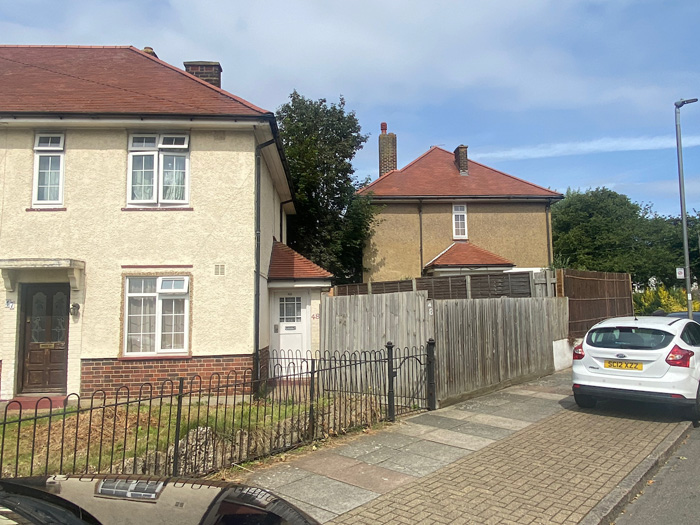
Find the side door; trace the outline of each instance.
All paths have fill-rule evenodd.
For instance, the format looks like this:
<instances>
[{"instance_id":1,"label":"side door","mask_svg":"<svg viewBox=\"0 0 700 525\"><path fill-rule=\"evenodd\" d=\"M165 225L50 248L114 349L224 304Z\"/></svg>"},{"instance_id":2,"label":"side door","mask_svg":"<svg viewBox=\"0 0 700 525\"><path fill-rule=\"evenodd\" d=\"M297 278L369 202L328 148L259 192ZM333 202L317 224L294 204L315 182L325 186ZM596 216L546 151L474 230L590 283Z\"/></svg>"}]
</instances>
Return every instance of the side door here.
<instances>
[{"instance_id":1,"label":"side door","mask_svg":"<svg viewBox=\"0 0 700 525\"><path fill-rule=\"evenodd\" d=\"M67 353L69 318L69 305L70 291L68 283L28 284L23 286L22 315L22 340L23 344L20 361L21 373L20 393L65 393L67 384Z\"/></svg>"}]
</instances>

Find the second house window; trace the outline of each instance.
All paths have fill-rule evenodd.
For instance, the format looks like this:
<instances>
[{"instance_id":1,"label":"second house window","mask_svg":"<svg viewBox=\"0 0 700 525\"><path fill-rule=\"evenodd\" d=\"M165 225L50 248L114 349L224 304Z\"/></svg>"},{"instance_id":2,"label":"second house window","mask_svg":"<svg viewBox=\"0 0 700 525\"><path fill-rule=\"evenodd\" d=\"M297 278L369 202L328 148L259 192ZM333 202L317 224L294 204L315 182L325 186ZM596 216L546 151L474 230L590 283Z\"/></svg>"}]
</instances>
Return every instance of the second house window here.
<instances>
[{"instance_id":1,"label":"second house window","mask_svg":"<svg viewBox=\"0 0 700 525\"><path fill-rule=\"evenodd\" d=\"M128 203L134 205L178 205L189 204L189 134L132 134L129 139Z\"/></svg>"},{"instance_id":2,"label":"second house window","mask_svg":"<svg viewBox=\"0 0 700 525\"><path fill-rule=\"evenodd\" d=\"M453 204L453 239L468 239L467 230L467 208L465 204Z\"/></svg>"}]
</instances>

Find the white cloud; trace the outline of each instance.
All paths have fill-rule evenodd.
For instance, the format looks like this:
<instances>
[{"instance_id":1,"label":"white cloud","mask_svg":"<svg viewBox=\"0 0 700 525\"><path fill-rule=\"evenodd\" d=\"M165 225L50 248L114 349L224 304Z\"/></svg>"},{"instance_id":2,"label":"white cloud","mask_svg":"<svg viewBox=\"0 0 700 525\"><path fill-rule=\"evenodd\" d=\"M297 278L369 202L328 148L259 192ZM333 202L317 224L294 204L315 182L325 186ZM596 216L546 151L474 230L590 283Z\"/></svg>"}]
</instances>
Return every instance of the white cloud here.
<instances>
[{"instance_id":1,"label":"white cloud","mask_svg":"<svg viewBox=\"0 0 700 525\"><path fill-rule=\"evenodd\" d=\"M389 104L429 104L459 97L485 108L499 108L504 111L537 108L579 108L620 102L637 107L647 107L679 87L676 77L631 73L624 67L628 57L618 49L633 49L640 54L649 45L647 35L628 36L629 12L638 8L629 2L534 0L501 0L486 2L395 0L356 0L353 4L315 0L269 0L263 4L231 0L83 1L71 0L51 7L52 2L33 1L0 6L0 20L25 20L24 24L10 21L0 26L6 43L31 43L132 44L140 48L150 44L164 60L179 66L183 60L217 60L222 63L224 88L273 110L295 88L310 97L334 97L341 93L366 109ZM43 28L33 27L29 11L50 11L52 15ZM665 9L663 2L646 2L645 9ZM697 73L690 73L686 83L697 80Z\"/></svg>"},{"instance_id":2,"label":"white cloud","mask_svg":"<svg viewBox=\"0 0 700 525\"><path fill-rule=\"evenodd\" d=\"M490 152L481 152L474 155L475 160L517 160L547 158L575 155L582 155L612 152L643 151L676 148L676 139L672 136L658 136L651 137L603 138L589 141L542 144L531 146L514 148ZM700 135L682 136L682 148L700 146Z\"/></svg>"}]
</instances>

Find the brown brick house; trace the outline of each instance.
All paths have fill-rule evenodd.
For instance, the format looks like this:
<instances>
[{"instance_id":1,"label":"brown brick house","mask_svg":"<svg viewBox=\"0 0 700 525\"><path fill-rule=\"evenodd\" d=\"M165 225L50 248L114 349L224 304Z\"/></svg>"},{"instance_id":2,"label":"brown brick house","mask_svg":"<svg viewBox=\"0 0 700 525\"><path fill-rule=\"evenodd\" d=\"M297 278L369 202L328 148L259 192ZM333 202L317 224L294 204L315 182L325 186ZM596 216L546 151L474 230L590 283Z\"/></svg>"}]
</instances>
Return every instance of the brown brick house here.
<instances>
[{"instance_id":1,"label":"brown brick house","mask_svg":"<svg viewBox=\"0 0 700 525\"><path fill-rule=\"evenodd\" d=\"M363 254L365 270L364 281L381 281L420 277L424 275L457 275L516 270L539 270L552 262L550 211L551 203L562 199L563 195L468 159L467 146L461 145L452 152L435 146L400 170L396 165L396 137L383 125L379 139L380 161L380 177L361 190L360 194L371 194L373 203L381 207L374 233Z\"/></svg>"}]
</instances>

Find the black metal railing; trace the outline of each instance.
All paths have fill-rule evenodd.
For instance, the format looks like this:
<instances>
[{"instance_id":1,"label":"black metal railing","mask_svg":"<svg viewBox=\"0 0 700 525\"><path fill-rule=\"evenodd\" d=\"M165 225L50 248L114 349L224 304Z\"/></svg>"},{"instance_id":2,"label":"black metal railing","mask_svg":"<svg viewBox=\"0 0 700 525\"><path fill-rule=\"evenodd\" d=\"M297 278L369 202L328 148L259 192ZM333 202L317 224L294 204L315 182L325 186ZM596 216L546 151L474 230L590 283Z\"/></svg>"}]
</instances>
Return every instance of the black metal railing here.
<instances>
[{"instance_id":1,"label":"black metal railing","mask_svg":"<svg viewBox=\"0 0 700 525\"><path fill-rule=\"evenodd\" d=\"M77 473L82 474L111 473L198 476L386 420L393 421L397 416L435 407L434 372L434 341L430 340L424 348L399 348L388 342L383 350L351 353L310 353L271 351L261 378L254 379L250 370L213 375L206 380L199 376L164 381L157 386L147 382L136 389L120 388L113 397L98 391L89 396L69 395L60 407L52 406L49 397L36 404L48 403L51 408L26 411L15 401L6 404L0 427L0 477Z\"/></svg>"}]
</instances>

